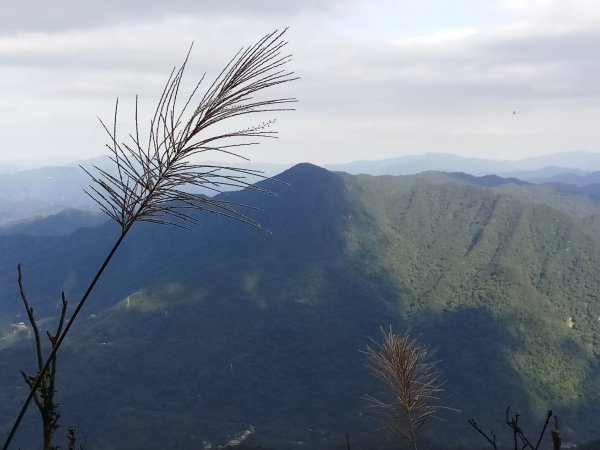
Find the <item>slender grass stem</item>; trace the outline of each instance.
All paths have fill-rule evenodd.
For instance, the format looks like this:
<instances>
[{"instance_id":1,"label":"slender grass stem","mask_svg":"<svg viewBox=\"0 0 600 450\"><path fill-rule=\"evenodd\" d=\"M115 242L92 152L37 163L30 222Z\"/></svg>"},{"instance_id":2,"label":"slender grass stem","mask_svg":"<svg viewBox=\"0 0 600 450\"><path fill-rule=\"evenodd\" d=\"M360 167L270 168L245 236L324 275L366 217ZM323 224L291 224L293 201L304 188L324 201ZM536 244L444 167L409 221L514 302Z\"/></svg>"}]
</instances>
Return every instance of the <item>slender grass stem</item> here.
<instances>
[{"instance_id":1,"label":"slender grass stem","mask_svg":"<svg viewBox=\"0 0 600 450\"><path fill-rule=\"evenodd\" d=\"M225 120L250 114L291 110L286 105L298 101L293 98L269 98L261 100L258 96L263 91L296 79L291 72L283 69L292 57L281 53L287 42L282 40L284 30L269 33L252 45L239 51L229 62L197 102L194 101L204 79L203 75L183 103L183 107L178 107L180 88L191 48L181 66L173 69L165 85L150 123L147 146L142 146L138 116L137 97L135 109L135 131L128 134L129 142L121 142L117 137L118 99L115 106L113 127L101 123L109 138L108 146L115 171L108 171L95 166L95 171L83 169L91 178L91 183L86 192L109 217L119 224L121 233L90 283L40 371L1 449L7 450L44 376L49 369L73 324L101 276L135 222L149 222L186 228L182 223L197 223L198 219L188 211L193 210L224 216L257 227L261 225L238 210L247 206L188 192L189 187L207 188L218 192L220 186L234 186L268 192L243 180L244 175L257 175L254 171L225 166L195 164L190 159L211 150L232 156L231 149L256 144L255 137L273 138L276 132L270 130L273 120L228 132L218 131L210 134L211 127Z\"/></svg>"},{"instance_id":2,"label":"slender grass stem","mask_svg":"<svg viewBox=\"0 0 600 450\"><path fill-rule=\"evenodd\" d=\"M89 285L69 320L66 324L56 343L42 368L37 376L35 383L31 386L30 391L17 416L3 445L2 450L7 450L33 398L43 379L44 374L48 371L58 351L65 339L70 329L86 301L89 296L128 232L130 227L122 232L110 251Z\"/></svg>"}]
</instances>

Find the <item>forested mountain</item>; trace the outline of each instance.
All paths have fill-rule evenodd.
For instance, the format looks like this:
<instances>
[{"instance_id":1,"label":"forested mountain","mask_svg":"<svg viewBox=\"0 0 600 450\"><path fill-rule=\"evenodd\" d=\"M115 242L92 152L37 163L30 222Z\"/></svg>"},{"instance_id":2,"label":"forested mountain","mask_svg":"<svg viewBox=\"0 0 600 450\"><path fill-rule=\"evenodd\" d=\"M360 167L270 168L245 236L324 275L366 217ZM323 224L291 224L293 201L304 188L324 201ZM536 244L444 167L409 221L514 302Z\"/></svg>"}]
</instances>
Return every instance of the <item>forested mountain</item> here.
<instances>
[{"instance_id":1,"label":"forested mountain","mask_svg":"<svg viewBox=\"0 0 600 450\"><path fill-rule=\"evenodd\" d=\"M378 424L365 415L363 395L383 390L366 369L363 350L371 338L379 340L381 326L409 332L428 347L446 377L444 404L461 412L446 411L424 434L448 447L477 446L481 439L465 422L471 417L510 443L503 415L509 402L521 413L524 428L541 422L549 407L560 417L564 443L598 439L600 314L598 264L600 260L600 205L586 196L511 180L429 172L411 176L351 176L303 163L262 184L278 195L267 195L247 190L225 194L228 200L261 208L246 212L262 222L264 231L216 216L204 216L194 232L148 224L137 225L93 295L59 359L58 392L63 426L76 425L86 434L88 448L207 448L207 442L224 445L237 431L253 430L246 442L279 448L345 448L344 434L349 431L355 448L384 448L387 441ZM61 236L0 235L0 310L1 314L0 431L4 434L25 392L18 369L33 371L34 347L26 329L17 325L25 320L16 285L15 263L22 262L29 298L45 326L55 319L61 289L73 304L119 231L111 223ZM23 448L30 446L36 417L33 411L17 439Z\"/></svg>"}]
</instances>

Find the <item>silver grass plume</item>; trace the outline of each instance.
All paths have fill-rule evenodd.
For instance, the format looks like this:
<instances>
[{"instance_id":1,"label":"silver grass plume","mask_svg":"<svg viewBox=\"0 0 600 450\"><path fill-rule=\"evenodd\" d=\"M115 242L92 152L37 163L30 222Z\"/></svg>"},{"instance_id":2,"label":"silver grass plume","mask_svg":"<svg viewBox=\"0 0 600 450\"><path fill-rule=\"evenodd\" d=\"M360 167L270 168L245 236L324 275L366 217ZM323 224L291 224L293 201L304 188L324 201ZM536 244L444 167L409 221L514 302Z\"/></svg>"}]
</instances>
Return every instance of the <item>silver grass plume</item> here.
<instances>
[{"instance_id":1,"label":"silver grass plume","mask_svg":"<svg viewBox=\"0 0 600 450\"><path fill-rule=\"evenodd\" d=\"M180 102L180 88L190 51L179 68L174 68L166 83L150 123L149 136L143 140L140 135L137 100L135 110L135 128L126 143L117 139L118 100L115 109L113 127L102 124L110 138L108 146L115 169L111 172L95 166L93 170L86 170L92 181L86 192L108 216L119 224L121 232L91 281L61 333L55 337L50 354L36 377L1 449L7 450L31 402L56 358L57 353L87 299L117 250L135 222L149 222L187 227L182 224L198 222L189 212L193 209L226 216L256 226L260 224L235 209L246 206L189 192L189 187L200 187L219 192L221 187L228 185L263 190L244 181L247 175L261 175L258 171L222 166L199 165L192 162L191 158L205 152L213 151L238 156L236 150L241 147L257 144L257 138L276 138L276 132L269 130L274 120L231 131L217 131L214 126L228 119L258 113L290 110L289 104L296 102L295 98L273 98L261 100L254 97L265 90L298 78L286 68L292 57L282 52L287 43L282 39L286 30L269 33L252 46L241 49L229 62L207 89L200 95L205 76L202 76L189 95Z\"/></svg>"},{"instance_id":2,"label":"silver grass plume","mask_svg":"<svg viewBox=\"0 0 600 450\"><path fill-rule=\"evenodd\" d=\"M293 98L256 99L255 95L274 86L297 79L285 67L292 57L282 52L287 43L281 39L286 30L266 35L255 44L239 51L200 96L205 76L201 78L189 95L180 102L180 89L189 54L179 68L174 68L166 84L151 120L147 139L141 139L136 97L135 128L126 141L119 141L117 135L118 100L115 109L114 125L110 127L100 121L111 139L107 145L117 172L111 173L96 166L94 174L84 168L93 181L86 192L106 214L116 221L124 231L137 221L171 224L197 221L188 211L191 209L222 215L258 226L256 222L238 211L235 204L203 195L190 193L190 188L202 187L219 193L224 186L259 188L244 181L247 175L261 175L258 171L222 166L193 164L191 158L205 152L214 151L242 157L236 152L239 148L257 144L256 138L276 138L276 132L270 129L275 121L270 120L242 129L213 133L214 126L232 118L250 114L289 110L289 104L297 101Z\"/></svg>"},{"instance_id":3,"label":"silver grass plume","mask_svg":"<svg viewBox=\"0 0 600 450\"><path fill-rule=\"evenodd\" d=\"M407 334L400 335L393 333L391 327L387 333L382 328L383 340L382 344L375 343L375 347L367 346L366 353L372 374L387 385L389 395L384 398L379 398L369 395L365 396L370 411L377 417L382 420L383 425L393 434L410 442L416 450L416 434L421 427L436 415L437 411L443 408L439 403L438 394L443 391L441 378L435 362L426 362L427 352L425 347L421 346Z\"/></svg>"}]
</instances>

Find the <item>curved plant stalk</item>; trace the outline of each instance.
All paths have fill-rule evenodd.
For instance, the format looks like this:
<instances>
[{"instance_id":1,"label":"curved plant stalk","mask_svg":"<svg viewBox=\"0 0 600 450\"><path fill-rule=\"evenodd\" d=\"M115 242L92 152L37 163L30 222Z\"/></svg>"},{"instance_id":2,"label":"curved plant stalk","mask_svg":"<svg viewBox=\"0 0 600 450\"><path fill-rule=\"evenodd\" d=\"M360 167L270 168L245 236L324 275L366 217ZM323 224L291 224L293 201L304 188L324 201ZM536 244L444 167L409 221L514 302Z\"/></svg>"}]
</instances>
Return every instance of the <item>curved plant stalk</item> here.
<instances>
[{"instance_id":1,"label":"curved plant stalk","mask_svg":"<svg viewBox=\"0 0 600 450\"><path fill-rule=\"evenodd\" d=\"M447 409L439 404L438 394L443 391L440 373L436 368L437 363L426 362L427 350L421 346L407 334L399 335L393 333L391 327L387 333L382 328L383 338L383 344L377 344L376 349L368 345L366 352L369 366L373 374L387 385L390 396L384 399L379 399L370 395L364 396L369 403L368 407L381 419L387 429L395 435L410 442L415 450L417 450L416 437L418 430L442 408Z\"/></svg>"},{"instance_id":2,"label":"curved plant stalk","mask_svg":"<svg viewBox=\"0 0 600 450\"><path fill-rule=\"evenodd\" d=\"M43 366L39 372L2 448L7 449L25 413L76 318L102 274L134 223L142 221L187 228L198 220L190 211L197 210L228 217L258 227L259 223L240 212L239 207L249 207L190 192L190 187L203 187L219 192L221 186L233 186L264 190L245 181L245 176L261 174L255 171L224 166L202 165L193 162L192 157L211 150L237 156L236 149L257 144L256 138L276 138L276 132L269 129L275 121L271 120L242 129L226 132L211 131L223 121L250 114L290 110L289 104L296 102L295 98L279 98L257 99L255 95L275 86L297 79L286 67L292 56L281 53L287 42L283 40L285 30L270 33L251 46L240 50L229 62L208 88L199 97L204 75L180 105L180 89L189 53L180 67L173 69L160 98L149 127L148 139L141 141L137 102L135 110L135 129L124 142L117 139L118 100L115 109L114 124L110 128L100 121L111 139L108 145L115 171L110 172L95 166L93 171L84 170L90 175L92 182L86 192L108 216L117 222L122 229L119 236L87 288L72 315L65 325Z\"/></svg>"}]
</instances>

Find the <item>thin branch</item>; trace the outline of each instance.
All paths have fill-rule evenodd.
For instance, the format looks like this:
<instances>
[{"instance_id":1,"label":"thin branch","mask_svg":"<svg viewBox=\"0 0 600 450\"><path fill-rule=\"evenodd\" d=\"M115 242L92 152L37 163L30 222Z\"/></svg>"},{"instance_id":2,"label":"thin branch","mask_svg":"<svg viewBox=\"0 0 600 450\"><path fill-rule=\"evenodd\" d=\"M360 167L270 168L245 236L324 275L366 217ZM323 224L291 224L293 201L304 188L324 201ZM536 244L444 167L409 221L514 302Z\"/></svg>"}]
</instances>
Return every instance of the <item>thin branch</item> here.
<instances>
[{"instance_id":1,"label":"thin branch","mask_svg":"<svg viewBox=\"0 0 600 450\"><path fill-rule=\"evenodd\" d=\"M547 427L550 420L553 414L552 410L548 410L547 413L545 422L539 436L537 443L534 450L538 450Z\"/></svg>"},{"instance_id":2,"label":"thin branch","mask_svg":"<svg viewBox=\"0 0 600 450\"><path fill-rule=\"evenodd\" d=\"M20 373L26 384L32 389L35 384L35 382L37 377L33 377L28 375L27 373L20 369ZM41 402L37 389L34 394L34 401L39 410L42 411L43 409L43 405L42 400Z\"/></svg>"},{"instance_id":3,"label":"thin branch","mask_svg":"<svg viewBox=\"0 0 600 450\"><path fill-rule=\"evenodd\" d=\"M509 404L506 411L506 418L505 420L507 425L511 428L513 432L514 450L518 450L518 443L517 439L518 433L518 429L517 424L519 415L518 413L516 414L514 419L509 419L509 413L511 406L511 404Z\"/></svg>"},{"instance_id":4,"label":"thin branch","mask_svg":"<svg viewBox=\"0 0 600 450\"><path fill-rule=\"evenodd\" d=\"M493 431L490 431L491 438L478 426L477 422L473 419L468 419L468 423L480 434L490 443L495 450L497 450L496 439L496 437Z\"/></svg>"},{"instance_id":5,"label":"thin branch","mask_svg":"<svg viewBox=\"0 0 600 450\"><path fill-rule=\"evenodd\" d=\"M17 266L18 276L18 283L20 294L22 300L31 326L34 333L36 351L38 370L41 370L43 366L43 358L42 354L40 333L34 316L33 309L29 304L25 291L23 284L23 277L20 262Z\"/></svg>"}]
</instances>

